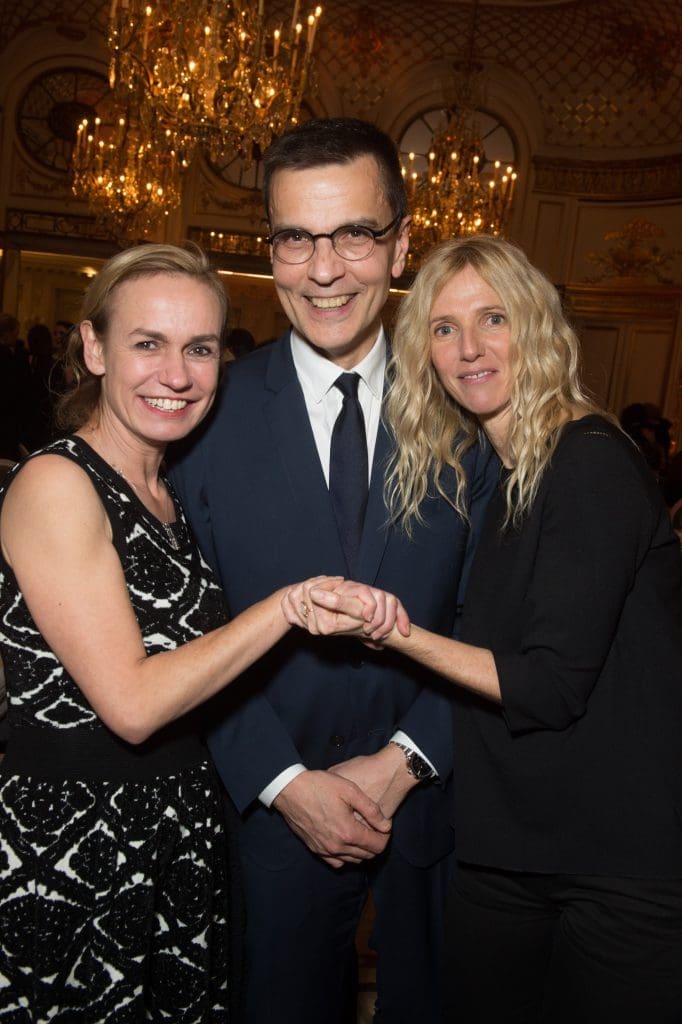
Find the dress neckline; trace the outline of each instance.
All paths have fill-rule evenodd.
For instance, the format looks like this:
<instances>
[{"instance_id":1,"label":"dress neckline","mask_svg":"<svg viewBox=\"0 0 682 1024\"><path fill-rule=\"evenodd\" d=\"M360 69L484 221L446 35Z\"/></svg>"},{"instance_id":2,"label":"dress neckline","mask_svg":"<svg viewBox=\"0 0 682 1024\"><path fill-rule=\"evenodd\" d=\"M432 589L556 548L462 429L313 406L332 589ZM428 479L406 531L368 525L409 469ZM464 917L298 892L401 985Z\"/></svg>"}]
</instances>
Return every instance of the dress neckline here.
<instances>
[{"instance_id":1,"label":"dress neckline","mask_svg":"<svg viewBox=\"0 0 682 1024\"><path fill-rule=\"evenodd\" d=\"M176 495L170 482L164 473L160 474L161 478L168 489L175 513L175 519L171 521L164 521L151 512L141 500L125 476L98 453L91 444L79 435L75 434L66 439L75 443L88 457L119 489L124 491L131 502L140 512L162 535L174 550L179 550L184 533L184 518Z\"/></svg>"}]
</instances>

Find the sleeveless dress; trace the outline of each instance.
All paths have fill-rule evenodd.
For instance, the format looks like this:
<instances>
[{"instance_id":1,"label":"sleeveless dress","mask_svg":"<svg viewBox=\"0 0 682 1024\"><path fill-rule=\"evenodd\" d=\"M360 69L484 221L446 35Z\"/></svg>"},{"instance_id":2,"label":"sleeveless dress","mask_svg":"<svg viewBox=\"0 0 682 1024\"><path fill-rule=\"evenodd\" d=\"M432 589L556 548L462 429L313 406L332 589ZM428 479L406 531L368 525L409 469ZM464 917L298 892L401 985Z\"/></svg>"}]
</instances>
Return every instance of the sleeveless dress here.
<instances>
[{"instance_id":1,"label":"sleeveless dress","mask_svg":"<svg viewBox=\"0 0 682 1024\"><path fill-rule=\"evenodd\" d=\"M6 759L0 769L0 1020L19 1024L165 1021L174 1024L216 1024L227 1020L229 939L227 858L220 785L190 714L164 728L138 747L125 743L105 726L36 629L9 565L0 557L0 651L4 662L9 702L9 736ZM221 593L190 534L178 503L176 524L164 525L148 512L122 477L77 436L54 442L42 451L73 459L89 476L108 514L130 597L149 655L169 650L224 623L227 617ZM0 504L18 466L0 487Z\"/></svg>"}]
</instances>

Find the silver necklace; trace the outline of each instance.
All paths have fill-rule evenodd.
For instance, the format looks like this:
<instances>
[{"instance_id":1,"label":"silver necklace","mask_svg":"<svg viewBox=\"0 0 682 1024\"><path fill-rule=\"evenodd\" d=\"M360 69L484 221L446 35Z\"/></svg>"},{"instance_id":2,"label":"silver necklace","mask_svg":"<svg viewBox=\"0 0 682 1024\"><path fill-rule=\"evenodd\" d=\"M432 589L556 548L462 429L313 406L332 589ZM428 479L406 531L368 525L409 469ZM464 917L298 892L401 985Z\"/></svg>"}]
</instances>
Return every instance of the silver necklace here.
<instances>
[{"instance_id":1,"label":"silver necklace","mask_svg":"<svg viewBox=\"0 0 682 1024\"><path fill-rule=\"evenodd\" d=\"M181 548L172 523L162 520L155 516L154 518L162 528L169 543L172 549L177 551ZM134 483L130 481L120 468L112 464L112 469L124 480L137 496L141 503L144 505L139 495L138 489Z\"/></svg>"},{"instance_id":2,"label":"silver necklace","mask_svg":"<svg viewBox=\"0 0 682 1024\"><path fill-rule=\"evenodd\" d=\"M175 551L179 550L180 546L172 525L170 522L161 522L162 527L163 527L170 545Z\"/></svg>"}]
</instances>

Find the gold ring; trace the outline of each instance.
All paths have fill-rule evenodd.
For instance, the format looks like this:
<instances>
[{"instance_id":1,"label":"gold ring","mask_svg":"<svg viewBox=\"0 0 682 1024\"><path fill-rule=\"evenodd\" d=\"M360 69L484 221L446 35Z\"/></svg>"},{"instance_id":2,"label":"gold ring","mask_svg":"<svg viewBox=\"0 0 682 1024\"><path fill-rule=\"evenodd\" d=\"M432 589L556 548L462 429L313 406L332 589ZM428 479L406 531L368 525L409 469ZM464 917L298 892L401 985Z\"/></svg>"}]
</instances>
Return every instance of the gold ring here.
<instances>
[{"instance_id":1,"label":"gold ring","mask_svg":"<svg viewBox=\"0 0 682 1024\"><path fill-rule=\"evenodd\" d=\"M309 613L309 607L304 602L300 602L300 609L301 615L306 619Z\"/></svg>"}]
</instances>

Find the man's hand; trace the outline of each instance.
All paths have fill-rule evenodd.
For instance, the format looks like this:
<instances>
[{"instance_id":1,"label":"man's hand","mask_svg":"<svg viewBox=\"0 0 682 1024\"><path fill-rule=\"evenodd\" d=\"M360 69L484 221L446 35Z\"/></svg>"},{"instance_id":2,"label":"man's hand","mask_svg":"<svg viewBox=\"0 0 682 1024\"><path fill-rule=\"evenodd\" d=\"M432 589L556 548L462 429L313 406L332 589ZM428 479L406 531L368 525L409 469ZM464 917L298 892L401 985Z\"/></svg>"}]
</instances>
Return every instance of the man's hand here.
<instances>
[{"instance_id":1,"label":"man's hand","mask_svg":"<svg viewBox=\"0 0 682 1024\"><path fill-rule=\"evenodd\" d=\"M297 776L278 794L272 805L282 814L293 831L305 842L309 849L335 868L341 867L345 863L357 863L375 856L384 850L390 837L391 822L381 811L375 802L360 789L353 780L321 771L306 771Z\"/></svg>"},{"instance_id":2,"label":"man's hand","mask_svg":"<svg viewBox=\"0 0 682 1024\"><path fill-rule=\"evenodd\" d=\"M391 818L409 791L420 783L407 771L404 752L394 744L389 744L373 755L359 756L331 767L329 772L354 782L365 793L375 801L384 815Z\"/></svg>"}]
</instances>

